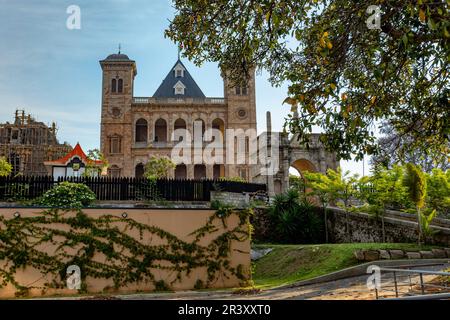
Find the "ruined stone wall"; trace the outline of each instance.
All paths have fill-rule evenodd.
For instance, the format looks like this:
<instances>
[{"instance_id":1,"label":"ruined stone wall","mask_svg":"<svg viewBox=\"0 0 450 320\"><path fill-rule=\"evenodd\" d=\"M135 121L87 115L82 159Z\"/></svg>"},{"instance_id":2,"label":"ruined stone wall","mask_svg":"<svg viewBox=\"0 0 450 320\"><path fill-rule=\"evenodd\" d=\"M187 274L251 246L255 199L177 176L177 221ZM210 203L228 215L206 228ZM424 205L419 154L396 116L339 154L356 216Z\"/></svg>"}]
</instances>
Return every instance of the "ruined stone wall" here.
<instances>
[{"instance_id":1,"label":"ruined stone wall","mask_svg":"<svg viewBox=\"0 0 450 320\"><path fill-rule=\"evenodd\" d=\"M348 213L349 233L346 233L346 215L344 211L339 209L331 209L328 214L328 222L330 234L330 240L335 243L354 242L370 243L377 242L383 242L382 221L367 214L363 213ZM416 222L401 219L391 216L384 217L385 231L385 242L396 243L414 243L418 241L418 228ZM431 244L443 245L447 246L450 245L450 229L437 226L432 226L435 233L426 240Z\"/></svg>"}]
</instances>

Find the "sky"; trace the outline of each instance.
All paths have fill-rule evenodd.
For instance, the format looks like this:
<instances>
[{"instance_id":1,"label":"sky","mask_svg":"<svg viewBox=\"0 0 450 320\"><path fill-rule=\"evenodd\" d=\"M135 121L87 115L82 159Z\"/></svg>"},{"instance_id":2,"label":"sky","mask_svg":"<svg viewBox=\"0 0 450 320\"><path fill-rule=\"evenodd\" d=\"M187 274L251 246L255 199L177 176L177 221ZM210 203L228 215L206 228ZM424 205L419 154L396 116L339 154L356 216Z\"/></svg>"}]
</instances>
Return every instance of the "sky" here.
<instances>
[{"instance_id":1,"label":"sky","mask_svg":"<svg viewBox=\"0 0 450 320\"><path fill-rule=\"evenodd\" d=\"M137 63L138 74L135 80L134 96L143 97L152 96L177 59L177 46L163 35L175 11L170 0L0 0L0 123L13 120L15 109L23 109L38 120L50 124L53 120L58 124L58 140L75 145L78 141L85 150L99 148L100 130L101 86L102 75L99 61L116 52L120 42L123 52ZM287 91L287 85L275 88L270 85L267 73L263 72L257 76L256 88L258 133L265 130L266 111L271 111L273 130L281 130L289 110L289 106L283 104ZM223 97L223 82L216 64L208 63L198 68L184 58L184 64L207 97ZM71 5L79 6L81 15L81 29L68 29L66 24L71 15L67 10ZM359 174L363 174L363 162L341 161L342 168ZM369 166L365 160L365 171L367 175Z\"/></svg>"}]
</instances>

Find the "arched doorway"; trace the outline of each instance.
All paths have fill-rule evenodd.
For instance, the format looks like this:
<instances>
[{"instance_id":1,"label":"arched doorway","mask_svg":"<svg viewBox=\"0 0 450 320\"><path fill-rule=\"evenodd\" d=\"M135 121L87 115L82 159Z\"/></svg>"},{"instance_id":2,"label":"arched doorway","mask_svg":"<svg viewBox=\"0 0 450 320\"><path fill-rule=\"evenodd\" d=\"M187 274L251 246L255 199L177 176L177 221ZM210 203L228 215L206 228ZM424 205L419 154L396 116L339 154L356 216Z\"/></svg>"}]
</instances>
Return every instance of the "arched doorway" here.
<instances>
[{"instance_id":1,"label":"arched doorway","mask_svg":"<svg viewBox=\"0 0 450 320\"><path fill-rule=\"evenodd\" d=\"M187 169L186 165L182 164L180 164L176 166L175 171L175 179L186 179L187 177Z\"/></svg>"},{"instance_id":2,"label":"arched doorway","mask_svg":"<svg viewBox=\"0 0 450 320\"><path fill-rule=\"evenodd\" d=\"M198 180L205 179L206 177L206 166L204 165L200 165L198 164L194 166L194 179Z\"/></svg>"},{"instance_id":3,"label":"arched doorway","mask_svg":"<svg viewBox=\"0 0 450 320\"><path fill-rule=\"evenodd\" d=\"M135 168L135 177L138 178L142 178L144 177L145 169L144 165L142 163L138 164Z\"/></svg>"},{"instance_id":4,"label":"arched doorway","mask_svg":"<svg viewBox=\"0 0 450 320\"><path fill-rule=\"evenodd\" d=\"M224 165L220 164L215 164L213 167L213 178L217 180L225 176L225 170Z\"/></svg>"},{"instance_id":5,"label":"arched doorway","mask_svg":"<svg viewBox=\"0 0 450 320\"><path fill-rule=\"evenodd\" d=\"M308 171L309 172L317 172L317 170L314 164L310 161L306 159L296 159L291 165L291 167L298 171L301 176L302 172Z\"/></svg>"},{"instance_id":6,"label":"arched doorway","mask_svg":"<svg viewBox=\"0 0 450 320\"><path fill-rule=\"evenodd\" d=\"M307 192L306 188L303 173L306 172L318 172L315 165L310 161L306 159L296 159L291 165L289 169L289 185L292 189L293 186L303 192Z\"/></svg>"}]
</instances>

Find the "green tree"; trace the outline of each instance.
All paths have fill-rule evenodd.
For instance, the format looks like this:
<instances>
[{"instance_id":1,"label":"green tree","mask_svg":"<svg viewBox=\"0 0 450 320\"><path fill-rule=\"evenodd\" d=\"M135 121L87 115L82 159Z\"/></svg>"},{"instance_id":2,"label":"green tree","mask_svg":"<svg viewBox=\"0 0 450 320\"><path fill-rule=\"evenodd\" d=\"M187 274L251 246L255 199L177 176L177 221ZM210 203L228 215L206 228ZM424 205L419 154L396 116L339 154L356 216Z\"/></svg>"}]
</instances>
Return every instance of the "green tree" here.
<instances>
[{"instance_id":1,"label":"green tree","mask_svg":"<svg viewBox=\"0 0 450 320\"><path fill-rule=\"evenodd\" d=\"M89 160L87 164L86 165L83 175L88 177L95 176L99 175L109 167L109 165L108 161L103 154L99 149L92 149L87 151L87 156ZM101 161L102 163L101 168L97 163L96 165L96 161Z\"/></svg>"},{"instance_id":2,"label":"green tree","mask_svg":"<svg viewBox=\"0 0 450 320\"><path fill-rule=\"evenodd\" d=\"M12 166L4 157L0 157L0 177L3 176L7 176L11 174L12 170Z\"/></svg>"},{"instance_id":3,"label":"green tree","mask_svg":"<svg viewBox=\"0 0 450 320\"><path fill-rule=\"evenodd\" d=\"M153 179L166 178L169 176L170 170L175 169L176 165L172 160L167 157L164 157L152 156L148 162L145 167L145 171L144 176L148 179Z\"/></svg>"},{"instance_id":4,"label":"green tree","mask_svg":"<svg viewBox=\"0 0 450 320\"><path fill-rule=\"evenodd\" d=\"M413 150L427 146L429 150L441 154L449 154L450 120L449 95L450 17L449 0L376 0L370 1L330 0L319 1L315 0L219 0L211 1L189 0L173 0L176 13L165 35L182 46L184 55L199 65L206 61L218 63L234 83L246 81L251 70L255 68L268 70L273 85L289 82L287 101L298 116L291 115L286 124L292 133L299 133L301 139L307 141L314 125L320 126L323 130L322 142L331 150L336 151L340 158L350 159L354 153L359 160L366 154L376 153L377 145L374 131L384 119L401 135L409 135L411 143L398 145L405 150ZM369 7L376 5L381 11L380 26L372 23L374 14Z\"/></svg>"},{"instance_id":5,"label":"green tree","mask_svg":"<svg viewBox=\"0 0 450 320\"><path fill-rule=\"evenodd\" d=\"M316 197L321 202L324 218L325 240L328 244L328 225L327 208L332 198L333 193L331 187L332 183L328 176L321 173L305 172L303 174L306 181L306 186L310 191L308 194Z\"/></svg>"},{"instance_id":6,"label":"green tree","mask_svg":"<svg viewBox=\"0 0 450 320\"><path fill-rule=\"evenodd\" d=\"M427 183L425 175L418 167L412 164L408 163L406 166L406 173L403 181L405 186L406 186L409 197L412 203L414 203L416 209L418 220L419 234L418 241L419 245L421 244L422 232L422 219L421 210L424 206L426 197L427 189Z\"/></svg>"},{"instance_id":7,"label":"green tree","mask_svg":"<svg viewBox=\"0 0 450 320\"><path fill-rule=\"evenodd\" d=\"M402 181L404 173L403 167L399 166L394 166L392 170L382 167L377 167L372 176L361 178L364 180L360 188L362 192L361 198L367 201L370 206L369 211L375 215L376 217L381 219L382 229L382 238L384 243L386 241L385 228L385 223L384 218L388 209L396 209L405 207L405 200L407 197L407 190ZM363 188L365 183L368 188Z\"/></svg>"},{"instance_id":8,"label":"green tree","mask_svg":"<svg viewBox=\"0 0 450 320\"><path fill-rule=\"evenodd\" d=\"M357 174L351 175L349 171L343 173L340 166L337 171L330 169L327 170L327 176L329 180L330 200L337 203L337 205L344 208L346 216L346 233L348 238L350 236L349 217L349 210L351 206L351 200L356 196L358 192L355 186L358 181L359 176Z\"/></svg>"},{"instance_id":9,"label":"green tree","mask_svg":"<svg viewBox=\"0 0 450 320\"><path fill-rule=\"evenodd\" d=\"M427 193L426 204L428 208L435 210L445 216L450 214L450 177L449 170L445 173L439 169L434 169L431 174L427 174Z\"/></svg>"}]
</instances>

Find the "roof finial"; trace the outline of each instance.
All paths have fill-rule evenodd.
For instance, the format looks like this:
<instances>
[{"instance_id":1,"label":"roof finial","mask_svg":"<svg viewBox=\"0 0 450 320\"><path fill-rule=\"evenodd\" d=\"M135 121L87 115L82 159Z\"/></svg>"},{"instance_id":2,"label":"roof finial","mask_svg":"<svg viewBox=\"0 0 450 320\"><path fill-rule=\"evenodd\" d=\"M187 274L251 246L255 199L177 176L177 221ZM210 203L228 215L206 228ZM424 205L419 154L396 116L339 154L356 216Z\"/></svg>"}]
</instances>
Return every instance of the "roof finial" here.
<instances>
[{"instance_id":1,"label":"roof finial","mask_svg":"<svg viewBox=\"0 0 450 320\"><path fill-rule=\"evenodd\" d=\"M119 42L118 50L119 48L118 54L121 54L121 45Z\"/></svg>"},{"instance_id":2,"label":"roof finial","mask_svg":"<svg viewBox=\"0 0 450 320\"><path fill-rule=\"evenodd\" d=\"M178 60L180 60L181 56L182 45L180 43L178 46Z\"/></svg>"}]
</instances>

